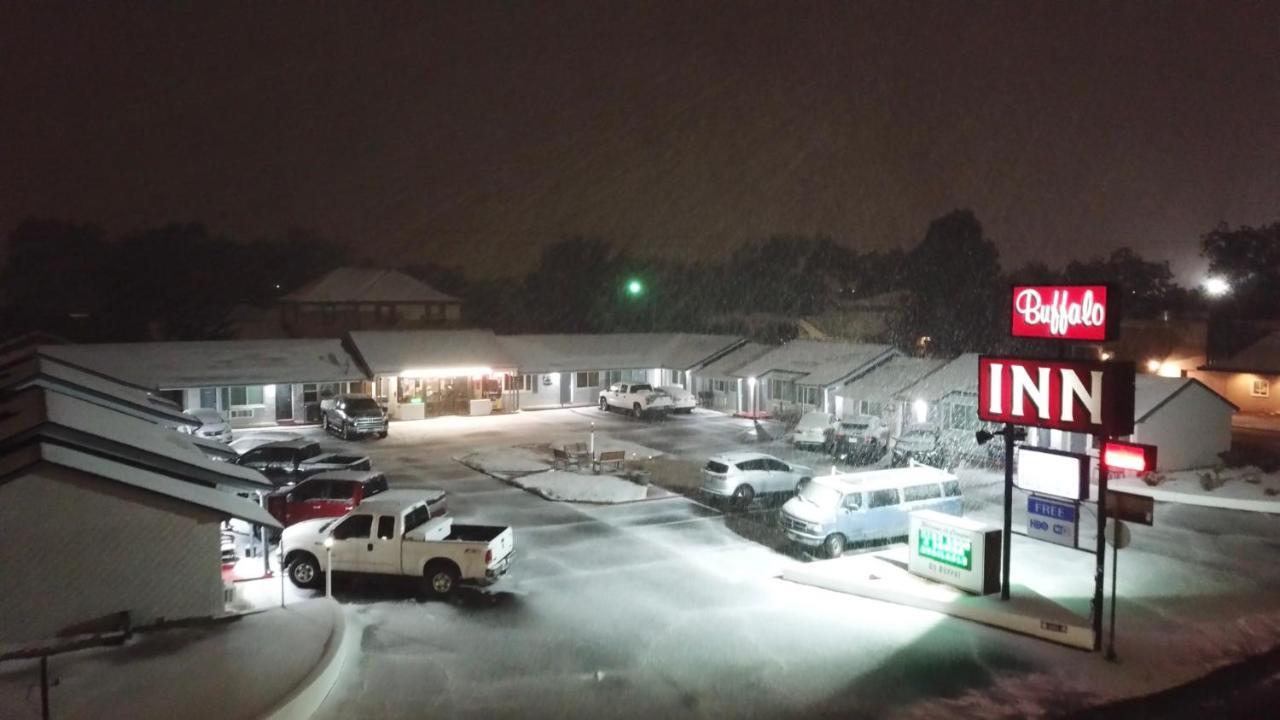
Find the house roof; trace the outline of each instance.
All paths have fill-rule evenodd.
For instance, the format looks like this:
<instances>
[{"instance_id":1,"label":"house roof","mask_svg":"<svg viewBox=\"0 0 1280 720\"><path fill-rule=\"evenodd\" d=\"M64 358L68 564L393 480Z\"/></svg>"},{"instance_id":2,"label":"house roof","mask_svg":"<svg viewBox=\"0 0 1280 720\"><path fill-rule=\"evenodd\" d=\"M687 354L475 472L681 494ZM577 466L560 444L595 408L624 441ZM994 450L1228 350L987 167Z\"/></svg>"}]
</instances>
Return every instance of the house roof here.
<instances>
[{"instance_id":1,"label":"house roof","mask_svg":"<svg viewBox=\"0 0 1280 720\"><path fill-rule=\"evenodd\" d=\"M1135 402L1134 417L1136 423L1141 423L1150 417L1179 394L1194 389L1199 389L1208 393L1235 411L1239 408L1207 386L1192 378L1180 377L1167 377L1143 374L1135 376Z\"/></svg>"},{"instance_id":2,"label":"house roof","mask_svg":"<svg viewBox=\"0 0 1280 720\"><path fill-rule=\"evenodd\" d=\"M237 495L201 485L183 481L111 458L55 442L42 441L0 450L0 485L29 468L43 462L61 466L92 475L98 478L164 496L187 504L205 508L221 515L241 519L260 526L280 528L280 523L256 503Z\"/></svg>"},{"instance_id":3,"label":"house roof","mask_svg":"<svg viewBox=\"0 0 1280 720\"><path fill-rule=\"evenodd\" d=\"M872 402L885 402L893 400L903 389L919 381L945 365L947 361L940 359L932 359L901 356L895 356L869 372L845 385L838 393L842 396Z\"/></svg>"},{"instance_id":4,"label":"house roof","mask_svg":"<svg viewBox=\"0 0 1280 720\"><path fill-rule=\"evenodd\" d=\"M285 296L281 301L288 303L410 303L433 302L460 302L458 298L446 294L402 272L387 269L348 267L340 267Z\"/></svg>"},{"instance_id":5,"label":"house roof","mask_svg":"<svg viewBox=\"0 0 1280 720\"><path fill-rule=\"evenodd\" d=\"M0 447L9 447L37 441L66 445L138 468L209 487L220 486L248 489L271 489L273 484L255 469L210 459L186 434L72 397L37 387L30 387L6 397L0 403Z\"/></svg>"},{"instance_id":6,"label":"house roof","mask_svg":"<svg viewBox=\"0 0 1280 720\"><path fill-rule=\"evenodd\" d=\"M908 400L922 399L931 402L937 401L946 395L958 392L976 395L978 388L978 353L967 353L954 358L921 379L906 386L896 393L897 399Z\"/></svg>"},{"instance_id":7,"label":"house roof","mask_svg":"<svg viewBox=\"0 0 1280 720\"><path fill-rule=\"evenodd\" d=\"M70 396L135 417L172 427L200 425L198 420L186 414L173 402L133 385L122 383L59 361L37 352L32 352L12 362L0 365L0 395L35 386Z\"/></svg>"},{"instance_id":8,"label":"house roof","mask_svg":"<svg viewBox=\"0 0 1280 720\"><path fill-rule=\"evenodd\" d=\"M364 373L348 354L339 339L271 339L186 342L156 342L43 346L40 351L52 358L148 388L165 389L286 383L350 381L365 379Z\"/></svg>"},{"instance_id":9,"label":"house roof","mask_svg":"<svg viewBox=\"0 0 1280 720\"><path fill-rule=\"evenodd\" d=\"M772 350L733 371L734 377L760 377L770 373L788 373L796 376L795 381L800 384L825 386L838 383L891 357L896 352L889 345L805 340L794 340Z\"/></svg>"},{"instance_id":10,"label":"house roof","mask_svg":"<svg viewBox=\"0 0 1280 720\"><path fill-rule=\"evenodd\" d=\"M521 372L556 372L582 370L661 368L684 370L695 368L740 343L742 339L734 336L675 333L618 333L614 334L560 334L499 336L499 342Z\"/></svg>"},{"instance_id":11,"label":"house roof","mask_svg":"<svg viewBox=\"0 0 1280 720\"><path fill-rule=\"evenodd\" d=\"M699 376L708 377L739 377L734 372L747 364L752 362L774 349L774 346L751 342L747 342L739 347L723 355L704 366L698 373Z\"/></svg>"},{"instance_id":12,"label":"house roof","mask_svg":"<svg viewBox=\"0 0 1280 720\"><path fill-rule=\"evenodd\" d=\"M1230 358L1213 362L1201 367L1202 370L1236 372L1246 372L1264 374L1280 374L1280 329L1268 334Z\"/></svg>"},{"instance_id":13,"label":"house roof","mask_svg":"<svg viewBox=\"0 0 1280 720\"><path fill-rule=\"evenodd\" d=\"M346 344L352 353L371 375L395 374L418 368L515 368L516 364L491 330L411 330L407 331L353 331L348 333Z\"/></svg>"}]
</instances>

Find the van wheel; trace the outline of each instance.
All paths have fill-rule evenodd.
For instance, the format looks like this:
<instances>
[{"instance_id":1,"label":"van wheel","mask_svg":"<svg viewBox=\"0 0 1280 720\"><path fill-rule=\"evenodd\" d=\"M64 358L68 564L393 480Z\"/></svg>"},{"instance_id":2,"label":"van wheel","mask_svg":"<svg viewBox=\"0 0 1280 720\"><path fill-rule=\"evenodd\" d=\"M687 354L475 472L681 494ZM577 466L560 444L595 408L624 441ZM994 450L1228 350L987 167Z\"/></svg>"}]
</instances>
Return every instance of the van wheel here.
<instances>
[{"instance_id":1,"label":"van wheel","mask_svg":"<svg viewBox=\"0 0 1280 720\"><path fill-rule=\"evenodd\" d=\"M739 509L744 509L748 507L754 498L754 489L749 485L744 484L736 488L731 498L731 502L733 506Z\"/></svg>"},{"instance_id":2,"label":"van wheel","mask_svg":"<svg viewBox=\"0 0 1280 720\"><path fill-rule=\"evenodd\" d=\"M823 544L824 551L829 558L837 558L843 555L846 545L846 539L841 533L834 533L826 538Z\"/></svg>"},{"instance_id":3,"label":"van wheel","mask_svg":"<svg viewBox=\"0 0 1280 720\"><path fill-rule=\"evenodd\" d=\"M428 564L424 573L424 589L429 596L437 598L446 598L454 591L460 576L459 570L453 563L445 561L439 561Z\"/></svg>"},{"instance_id":4,"label":"van wheel","mask_svg":"<svg viewBox=\"0 0 1280 720\"><path fill-rule=\"evenodd\" d=\"M317 561L313 556L304 553L298 556L288 567L288 574L291 581L297 588L309 589L317 587L320 583L322 576Z\"/></svg>"},{"instance_id":5,"label":"van wheel","mask_svg":"<svg viewBox=\"0 0 1280 720\"><path fill-rule=\"evenodd\" d=\"M602 397L599 400L599 409L603 412L608 412L609 408L607 400Z\"/></svg>"}]
</instances>

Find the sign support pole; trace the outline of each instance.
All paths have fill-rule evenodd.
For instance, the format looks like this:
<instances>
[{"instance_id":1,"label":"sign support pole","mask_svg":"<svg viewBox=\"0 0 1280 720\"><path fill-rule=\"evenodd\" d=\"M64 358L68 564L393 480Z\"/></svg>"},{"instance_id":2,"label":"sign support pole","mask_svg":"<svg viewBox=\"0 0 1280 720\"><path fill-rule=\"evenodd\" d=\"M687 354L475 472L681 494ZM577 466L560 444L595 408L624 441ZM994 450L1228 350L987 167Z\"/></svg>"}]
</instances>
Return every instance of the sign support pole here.
<instances>
[{"instance_id":1,"label":"sign support pole","mask_svg":"<svg viewBox=\"0 0 1280 720\"><path fill-rule=\"evenodd\" d=\"M1010 596L1010 560L1012 529L1012 507L1014 438L1015 432L1012 424L1006 422L1003 433L1005 444L1005 451L1004 456L1005 470L1002 547L1001 600L1008 600Z\"/></svg>"},{"instance_id":2,"label":"sign support pole","mask_svg":"<svg viewBox=\"0 0 1280 720\"><path fill-rule=\"evenodd\" d=\"M1104 605L1105 557L1106 538L1105 534L1107 518L1106 505L1108 486L1108 469L1102 453L1100 453L1098 465L1099 474L1098 485L1096 554L1095 587L1091 616L1094 639L1094 651L1102 650L1102 629ZM1105 440L1110 439L1104 436L1100 447L1105 446Z\"/></svg>"},{"instance_id":3,"label":"sign support pole","mask_svg":"<svg viewBox=\"0 0 1280 720\"><path fill-rule=\"evenodd\" d=\"M1110 611L1110 630L1108 647L1104 658L1114 662L1117 658L1115 651L1115 632L1118 570L1118 554L1120 539L1119 526L1117 526L1117 536L1112 544L1113 548L1112 575L1112 597Z\"/></svg>"}]
</instances>

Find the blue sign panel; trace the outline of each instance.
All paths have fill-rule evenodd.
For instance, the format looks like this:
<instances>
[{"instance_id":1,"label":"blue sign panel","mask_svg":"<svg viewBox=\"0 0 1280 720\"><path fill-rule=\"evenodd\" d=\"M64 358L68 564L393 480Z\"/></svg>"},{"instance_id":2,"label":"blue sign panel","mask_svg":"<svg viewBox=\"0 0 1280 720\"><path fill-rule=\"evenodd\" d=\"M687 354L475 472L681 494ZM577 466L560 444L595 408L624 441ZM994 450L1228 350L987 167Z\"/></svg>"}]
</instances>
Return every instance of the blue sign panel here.
<instances>
[{"instance_id":1,"label":"blue sign panel","mask_svg":"<svg viewBox=\"0 0 1280 720\"><path fill-rule=\"evenodd\" d=\"M1078 532L1078 503L1032 495L1028 497L1028 536L1040 540L1069 547L1076 547Z\"/></svg>"}]
</instances>

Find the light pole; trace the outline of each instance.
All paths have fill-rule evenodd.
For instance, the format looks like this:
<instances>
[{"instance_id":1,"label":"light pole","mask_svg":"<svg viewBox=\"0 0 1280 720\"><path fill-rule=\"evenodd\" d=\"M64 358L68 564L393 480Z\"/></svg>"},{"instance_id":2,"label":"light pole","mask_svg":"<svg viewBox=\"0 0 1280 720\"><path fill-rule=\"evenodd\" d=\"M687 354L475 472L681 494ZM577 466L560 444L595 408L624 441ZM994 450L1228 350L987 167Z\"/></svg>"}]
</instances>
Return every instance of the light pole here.
<instances>
[{"instance_id":1,"label":"light pole","mask_svg":"<svg viewBox=\"0 0 1280 720\"><path fill-rule=\"evenodd\" d=\"M325 538L324 543L326 550L326 571L325 573L326 597L332 599L332 579L333 575L332 566L332 554L333 538L330 536Z\"/></svg>"}]
</instances>

